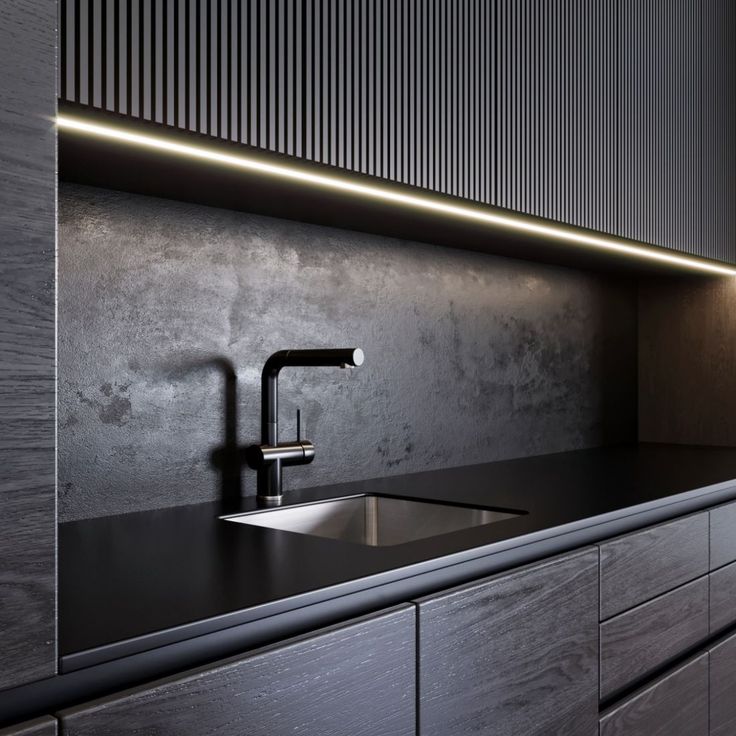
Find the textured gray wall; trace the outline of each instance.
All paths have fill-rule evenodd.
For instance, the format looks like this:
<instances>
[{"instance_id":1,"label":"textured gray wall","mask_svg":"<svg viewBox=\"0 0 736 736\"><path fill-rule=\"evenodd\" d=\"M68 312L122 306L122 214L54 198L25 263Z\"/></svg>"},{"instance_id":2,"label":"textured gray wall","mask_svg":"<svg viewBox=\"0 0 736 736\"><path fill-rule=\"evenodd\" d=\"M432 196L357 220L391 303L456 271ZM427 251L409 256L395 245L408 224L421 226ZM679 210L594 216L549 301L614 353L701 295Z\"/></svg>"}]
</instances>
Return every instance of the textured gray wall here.
<instances>
[{"instance_id":1,"label":"textured gray wall","mask_svg":"<svg viewBox=\"0 0 736 736\"><path fill-rule=\"evenodd\" d=\"M68 184L60 186L59 289L59 478L61 519L66 520L211 500L224 493L255 492L255 473L220 472L223 446L258 440L259 373L266 356L279 348L361 346L367 361L360 369L290 369L281 376L282 439L293 438L295 409L300 405L318 454L312 466L285 469L287 489L579 448L636 438L636 294L634 285L589 273ZM237 421L226 426L226 404L237 411ZM226 381L228 361L238 380Z\"/></svg>"}]
</instances>

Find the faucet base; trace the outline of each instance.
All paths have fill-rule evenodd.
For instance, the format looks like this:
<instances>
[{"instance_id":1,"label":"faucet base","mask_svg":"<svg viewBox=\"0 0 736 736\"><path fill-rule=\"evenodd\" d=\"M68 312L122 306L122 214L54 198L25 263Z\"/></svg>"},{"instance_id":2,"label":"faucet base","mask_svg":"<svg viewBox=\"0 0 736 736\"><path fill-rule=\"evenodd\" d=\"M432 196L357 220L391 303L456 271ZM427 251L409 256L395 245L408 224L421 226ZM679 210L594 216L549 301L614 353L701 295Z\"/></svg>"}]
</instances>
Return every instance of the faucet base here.
<instances>
[{"instance_id":1,"label":"faucet base","mask_svg":"<svg viewBox=\"0 0 736 736\"><path fill-rule=\"evenodd\" d=\"M266 506L270 507L275 506L281 506L283 499L283 494L275 495L261 495L257 495L257 499L259 506Z\"/></svg>"}]
</instances>

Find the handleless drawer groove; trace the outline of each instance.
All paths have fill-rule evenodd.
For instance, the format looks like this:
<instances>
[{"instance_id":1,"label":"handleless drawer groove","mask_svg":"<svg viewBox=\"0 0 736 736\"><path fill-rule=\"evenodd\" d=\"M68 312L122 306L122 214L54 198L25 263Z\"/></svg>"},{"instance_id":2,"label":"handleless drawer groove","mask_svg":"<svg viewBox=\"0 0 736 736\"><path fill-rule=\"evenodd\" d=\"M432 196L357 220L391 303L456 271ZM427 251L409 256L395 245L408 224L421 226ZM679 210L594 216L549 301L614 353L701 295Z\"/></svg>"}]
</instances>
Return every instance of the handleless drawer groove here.
<instances>
[{"instance_id":1,"label":"handleless drawer groove","mask_svg":"<svg viewBox=\"0 0 736 736\"><path fill-rule=\"evenodd\" d=\"M600 624L600 700L606 700L618 694L627 687L635 685L654 672L708 639L709 633L709 584L707 575Z\"/></svg>"},{"instance_id":2,"label":"handleless drawer groove","mask_svg":"<svg viewBox=\"0 0 736 736\"><path fill-rule=\"evenodd\" d=\"M709 517L706 511L609 540L600 545L600 619L604 621L706 574L709 570Z\"/></svg>"},{"instance_id":3,"label":"handleless drawer groove","mask_svg":"<svg viewBox=\"0 0 736 736\"><path fill-rule=\"evenodd\" d=\"M708 695L709 689L709 669L708 654L704 653L675 669L604 713L600 721L600 736L703 736L708 733L709 715Z\"/></svg>"}]
</instances>

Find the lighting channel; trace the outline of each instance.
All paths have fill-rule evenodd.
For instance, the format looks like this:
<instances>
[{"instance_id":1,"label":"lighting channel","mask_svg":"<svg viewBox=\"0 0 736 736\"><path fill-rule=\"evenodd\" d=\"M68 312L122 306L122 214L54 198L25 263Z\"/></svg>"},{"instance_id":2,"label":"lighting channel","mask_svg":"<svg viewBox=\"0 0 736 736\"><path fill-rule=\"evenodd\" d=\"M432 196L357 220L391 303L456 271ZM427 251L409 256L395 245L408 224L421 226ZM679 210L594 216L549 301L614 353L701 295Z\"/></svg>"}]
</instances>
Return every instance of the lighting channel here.
<instances>
[{"instance_id":1,"label":"lighting channel","mask_svg":"<svg viewBox=\"0 0 736 736\"><path fill-rule=\"evenodd\" d=\"M721 275L736 276L736 269L720 264L668 253L648 247L595 236L506 214L501 214L470 207L441 202L419 195L400 193L380 186L360 183L335 175L309 172L283 164L270 164L244 155L228 154L199 146L175 142L153 135L130 132L111 126L85 121L62 115L56 118L59 128L197 159L225 165L305 184L353 194L415 209L440 213L461 219L485 223L492 226L578 244L592 248Z\"/></svg>"}]
</instances>

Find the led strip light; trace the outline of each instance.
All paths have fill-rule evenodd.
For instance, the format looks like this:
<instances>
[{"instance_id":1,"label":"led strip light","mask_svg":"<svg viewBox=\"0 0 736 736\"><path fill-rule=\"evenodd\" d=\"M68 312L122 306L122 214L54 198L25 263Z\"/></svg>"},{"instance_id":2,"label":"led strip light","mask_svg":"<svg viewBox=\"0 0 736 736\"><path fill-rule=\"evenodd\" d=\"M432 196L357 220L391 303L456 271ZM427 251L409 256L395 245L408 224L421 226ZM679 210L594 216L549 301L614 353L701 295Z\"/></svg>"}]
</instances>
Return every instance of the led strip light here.
<instances>
[{"instance_id":1,"label":"led strip light","mask_svg":"<svg viewBox=\"0 0 736 736\"><path fill-rule=\"evenodd\" d=\"M127 132L111 126L91 123L61 115L56 118L59 128L166 152L238 168L267 175L401 205L416 209L440 213L463 219L577 244L605 251L642 258L691 269L736 277L736 268L669 253L632 243L624 243L555 226L542 224L511 215L494 213L460 205L438 202L428 197L391 191L378 185L362 184L331 174L311 173L282 164L265 163L243 155L228 154L198 146L174 142L151 135Z\"/></svg>"}]
</instances>

